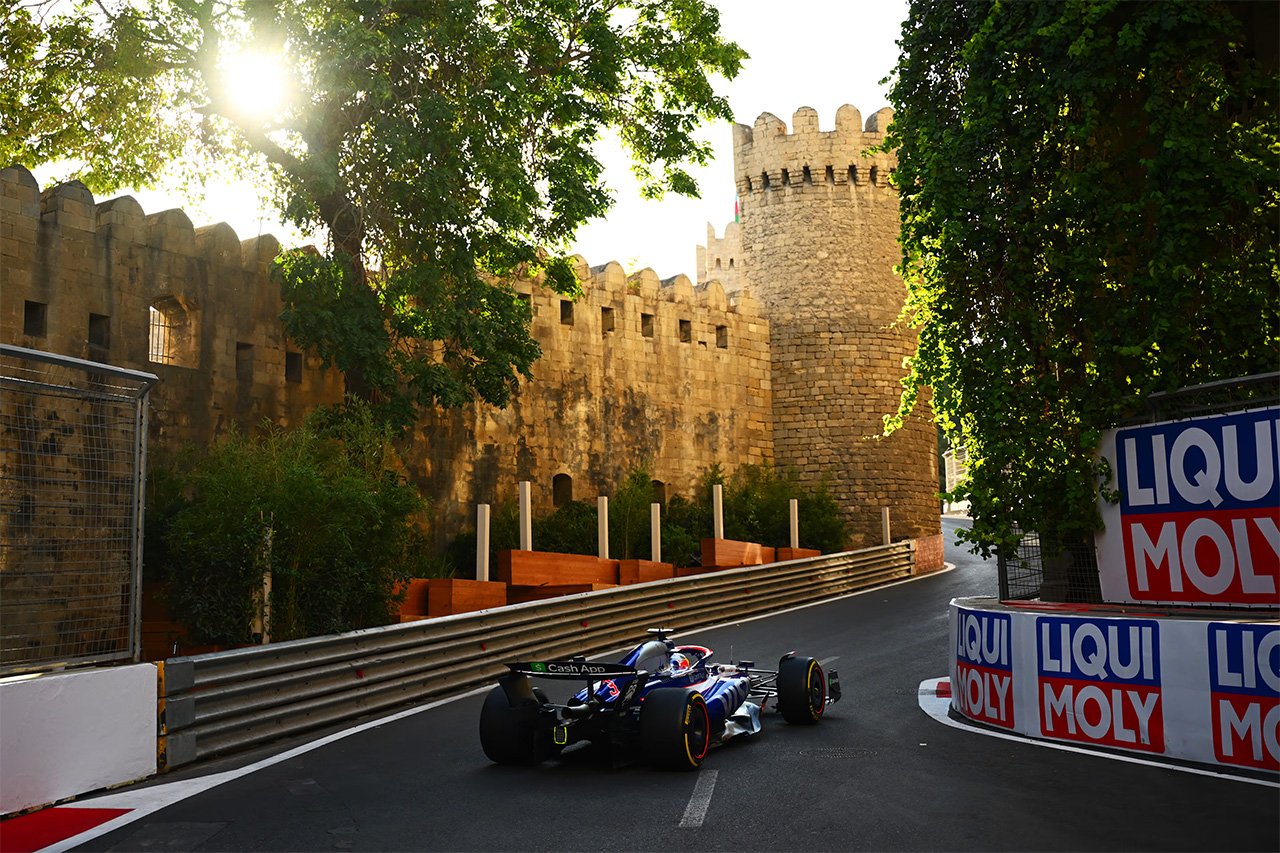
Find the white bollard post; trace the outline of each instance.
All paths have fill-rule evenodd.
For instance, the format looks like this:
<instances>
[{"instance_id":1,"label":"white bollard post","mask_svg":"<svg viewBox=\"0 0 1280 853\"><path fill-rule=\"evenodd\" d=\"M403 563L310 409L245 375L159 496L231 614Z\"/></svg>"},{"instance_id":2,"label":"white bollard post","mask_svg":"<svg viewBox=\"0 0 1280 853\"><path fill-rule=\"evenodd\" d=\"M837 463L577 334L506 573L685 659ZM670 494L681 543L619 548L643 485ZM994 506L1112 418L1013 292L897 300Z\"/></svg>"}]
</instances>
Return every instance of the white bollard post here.
<instances>
[{"instance_id":1,"label":"white bollard post","mask_svg":"<svg viewBox=\"0 0 1280 853\"><path fill-rule=\"evenodd\" d=\"M597 499L598 523L598 556L602 559L609 559L609 537L608 514L608 498L600 495Z\"/></svg>"},{"instance_id":2,"label":"white bollard post","mask_svg":"<svg viewBox=\"0 0 1280 853\"><path fill-rule=\"evenodd\" d=\"M717 539L724 539L723 511L723 490L721 484L714 484L712 492L713 504L713 536Z\"/></svg>"},{"instance_id":3,"label":"white bollard post","mask_svg":"<svg viewBox=\"0 0 1280 853\"><path fill-rule=\"evenodd\" d=\"M883 507L881 511L881 523L883 544L887 546L891 544L890 522L890 511L888 507Z\"/></svg>"},{"instance_id":4,"label":"white bollard post","mask_svg":"<svg viewBox=\"0 0 1280 853\"><path fill-rule=\"evenodd\" d=\"M799 549L799 527L798 504L798 499L789 499L790 528L790 547L793 549Z\"/></svg>"},{"instance_id":5,"label":"white bollard post","mask_svg":"<svg viewBox=\"0 0 1280 853\"><path fill-rule=\"evenodd\" d=\"M654 562L661 562L661 533L660 520L661 504L654 502L651 506L650 516L651 524L651 560Z\"/></svg>"},{"instance_id":6,"label":"white bollard post","mask_svg":"<svg viewBox=\"0 0 1280 853\"><path fill-rule=\"evenodd\" d=\"M477 581L489 581L490 523L490 504L478 504L477 509L476 577Z\"/></svg>"},{"instance_id":7,"label":"white bollard post","mask_svg":"<svg viewBox=\"0 0 1280 853\"><path fill-rule=\"evenodd\" d=\"M519 501L519 550L526 551L532 551L531 499L530 495L531 483L527 481L520 481L518 485Z\"/></svg>"}]
</instances>

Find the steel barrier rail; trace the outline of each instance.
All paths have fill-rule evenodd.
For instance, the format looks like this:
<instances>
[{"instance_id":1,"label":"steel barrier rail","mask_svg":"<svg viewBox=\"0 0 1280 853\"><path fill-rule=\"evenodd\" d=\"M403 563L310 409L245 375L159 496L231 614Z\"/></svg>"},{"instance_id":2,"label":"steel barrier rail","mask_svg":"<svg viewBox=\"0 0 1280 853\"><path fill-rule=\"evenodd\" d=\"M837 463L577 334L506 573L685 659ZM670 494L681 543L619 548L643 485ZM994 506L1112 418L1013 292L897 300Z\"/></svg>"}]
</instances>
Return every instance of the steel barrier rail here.
<instances>
[{"instance_id":1,"label":"steel barrier rail","mask_svg":"<svg viewBox=\"0 0 1280 853\"><path fill-rule=\"evenodd\" d=\"M408 703L443 697L494 680L513 659L600 653L635 641L645 628L660 624L682 631L830 598L909 576L914 566L915 542L905 541L888 546L621 587L428 620L196 656L169 658L160 668L158 751L161 768L170 768Z\"/></svg>"}]
</instances>

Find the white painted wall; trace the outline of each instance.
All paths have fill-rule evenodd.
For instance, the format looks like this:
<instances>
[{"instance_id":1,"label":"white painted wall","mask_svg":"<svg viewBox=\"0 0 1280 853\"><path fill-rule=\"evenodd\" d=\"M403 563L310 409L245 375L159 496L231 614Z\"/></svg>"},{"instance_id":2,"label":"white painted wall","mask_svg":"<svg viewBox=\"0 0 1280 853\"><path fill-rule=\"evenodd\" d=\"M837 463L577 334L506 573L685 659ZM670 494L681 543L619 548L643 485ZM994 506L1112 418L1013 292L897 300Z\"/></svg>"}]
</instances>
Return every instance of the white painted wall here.
<instances>
[{"instance_id":1,"label":"white painted wall","mask_svg":"<svg viewBox=\"0 0 1280 853\"><path fill-rule=\"evenodd\" d=\"M156 772L156 729L157 673L154 664L132 665L0 680L0 814L6 814L148 776Z\"/></svg>"}]
</instances>

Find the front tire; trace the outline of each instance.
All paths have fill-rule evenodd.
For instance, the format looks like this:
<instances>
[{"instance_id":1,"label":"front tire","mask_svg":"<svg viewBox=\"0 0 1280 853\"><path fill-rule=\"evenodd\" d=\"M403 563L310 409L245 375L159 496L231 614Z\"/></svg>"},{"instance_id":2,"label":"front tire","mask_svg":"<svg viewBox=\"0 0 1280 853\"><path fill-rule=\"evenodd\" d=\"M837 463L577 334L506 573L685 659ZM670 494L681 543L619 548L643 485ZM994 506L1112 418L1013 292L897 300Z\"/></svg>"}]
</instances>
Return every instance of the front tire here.
<instances>
[{"instance_id":1,"label":"front tire","mask_svg":"<svg viewBox=\"0 0 1280 853\"><path fill-rule=\"evenodd\" d=\"M825 710L827 695L826 676L817 661L810 657L785 657L780 660L777 681L777 706L787 723L795 725L812 725L820 720Z\"/></svg>"},{"instance_id":2,"label":"front tire","mask_svg":"<svg viewBox=\"0 0 1280 853\"><path fill-rule=\"evenodd\" d=\"M673 688L656 689L645 697L641 708L640 723L641 744L647 758L656 768L693 771L700 767L710 746L711 736L709 714L705 700L698 691Z\"/></svg>"}]
</instances>

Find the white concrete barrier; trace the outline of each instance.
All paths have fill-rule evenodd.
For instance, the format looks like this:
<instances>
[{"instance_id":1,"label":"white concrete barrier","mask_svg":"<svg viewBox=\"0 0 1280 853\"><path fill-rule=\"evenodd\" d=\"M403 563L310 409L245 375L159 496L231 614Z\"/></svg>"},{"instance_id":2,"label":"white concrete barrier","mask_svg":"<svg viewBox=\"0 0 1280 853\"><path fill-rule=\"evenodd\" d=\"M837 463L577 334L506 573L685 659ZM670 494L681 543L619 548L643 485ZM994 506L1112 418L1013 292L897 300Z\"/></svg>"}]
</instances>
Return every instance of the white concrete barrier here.
<instances>
[{"instance_id":1,"label":"white concrete barrier","mask_svg":"<svg viewBox=\"0 0 1280 853\"><path fill-rule=\"evenodd\" d=\"M4 764L0 777L0 814L8 814L114 785L142 779L156 772L156 730L157 670L154 664L133 665L8 678L0 682L0 755Z\"/></svg>"}]
</instances>

